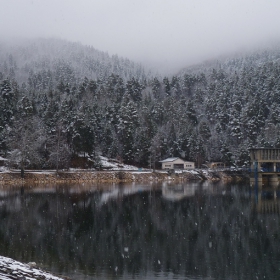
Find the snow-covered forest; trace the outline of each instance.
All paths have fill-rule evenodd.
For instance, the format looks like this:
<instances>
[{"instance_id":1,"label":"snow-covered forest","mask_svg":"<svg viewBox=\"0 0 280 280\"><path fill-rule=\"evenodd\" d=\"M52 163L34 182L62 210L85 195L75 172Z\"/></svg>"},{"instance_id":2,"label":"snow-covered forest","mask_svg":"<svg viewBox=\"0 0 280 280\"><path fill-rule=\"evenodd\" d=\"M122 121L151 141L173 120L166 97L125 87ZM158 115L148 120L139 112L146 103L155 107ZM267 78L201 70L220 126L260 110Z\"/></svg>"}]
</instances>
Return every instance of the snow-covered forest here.
<instances>
[{"instance_id":1,"label":"snow-covered forest","mask_svg":"<svg viewBox=\"0 0 280 280\"><path fill-rule=\"evenodd\" d=\"M149 166L168 156L178 156L184 159L195 161L198 167L206 161L222 161L229 165L247 166L249 162L248 148L255 146L267 146L280 147L280 47L213 61L187 68L173 76L163 77L152 73L140 65L124 58L98 51L91 47L56 39L40 39L12 42L0 42L0 155L10 159L10 164L14 166L22 165L28 168L67 168L82 155L89 157L87 167L95 167L100 164L99 155L121 159L126 163L142 166Z\"/></svg>"}]
</instances>

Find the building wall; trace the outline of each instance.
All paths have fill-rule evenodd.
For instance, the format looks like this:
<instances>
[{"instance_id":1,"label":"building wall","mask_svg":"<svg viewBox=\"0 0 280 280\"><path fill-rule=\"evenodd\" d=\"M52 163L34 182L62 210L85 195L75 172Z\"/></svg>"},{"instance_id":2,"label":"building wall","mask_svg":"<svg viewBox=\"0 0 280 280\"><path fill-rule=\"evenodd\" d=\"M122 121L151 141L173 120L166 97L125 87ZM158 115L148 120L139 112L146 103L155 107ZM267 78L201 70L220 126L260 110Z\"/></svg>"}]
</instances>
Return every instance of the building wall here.
<instances>
[{"instance_id":1,"label":"building wall","mask_svg":"<svg viewBox=\"0 0 280 280\"><path fill-rule=\"evenodd\" d=\"M194 162L185 162L184 169L194 169L195 167L195 166Z\"/></svg>"},{"instance_id":2,"label":"building wall","mask_svg":"<svg viewBox=\"0 0 280 280\"><path fill-rule=\"evenodd\" d=\"M280 149L278 148L252 148L254 149L250 149L251 165L251 170L255 170L256 168L256 163L258 172L264 172L262 171L271 172L278 172L279 168L280 160Z\"/></svg>"},{"instance_id":3,"label":"building wall","mask_svg":"<svg viewBox=\"0 0 280 280\"><path fill-rule=\"evenodd\" d=\"M193 169L195 168L194 163L195 162L186 162L180 159L177 159L177 160L170 162L166 162L162 163L162 169L174 169L174 164L180 164L184 165L184 169Z\"/></svg>"},{"instance_id":4,"label":"building wall","mask_svg":"<svg viewBox=\"0 0 280 280\"><path fill-rule=\"evenodd\" d=\"M162 163L162 169L173 169L173 165L172 162L168 162L166 163Z\"/></svg>"},{"instance_id":5,"label":"building wall","mask_svg":"<svg viewBox=\"0 0 280 280\"><path fill-rule=\"evenodd\" d=\"M255 161L260 162L269 162L271 161L276 162L280 162L280 149L267 148L264 148L260 149L251 149L250 152L251 162Z\"/></svg>"}]
</instances>

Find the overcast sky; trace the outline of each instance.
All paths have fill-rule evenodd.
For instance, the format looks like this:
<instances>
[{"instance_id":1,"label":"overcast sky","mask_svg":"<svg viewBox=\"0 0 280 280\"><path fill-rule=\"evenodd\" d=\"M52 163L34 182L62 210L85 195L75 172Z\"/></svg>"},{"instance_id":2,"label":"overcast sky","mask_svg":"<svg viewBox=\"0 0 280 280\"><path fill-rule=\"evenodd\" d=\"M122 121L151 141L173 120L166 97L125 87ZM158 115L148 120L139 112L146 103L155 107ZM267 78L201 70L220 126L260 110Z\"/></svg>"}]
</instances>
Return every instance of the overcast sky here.
<instances>
[{"instance_id":1,"label":"overcast sky","mask_svg":"<svg viewBox=\"0 0 280 280\"><path fill-rule=\"evenodd\" d=\"M234 52L272 40L280 39L280 0L274 0L0 0L0 36L47 37L57 37L90 45L100 50L126 57L136 61L153 64L159 67L169 67L173 70L224 54Z\"/></svg>"}]
</instances>

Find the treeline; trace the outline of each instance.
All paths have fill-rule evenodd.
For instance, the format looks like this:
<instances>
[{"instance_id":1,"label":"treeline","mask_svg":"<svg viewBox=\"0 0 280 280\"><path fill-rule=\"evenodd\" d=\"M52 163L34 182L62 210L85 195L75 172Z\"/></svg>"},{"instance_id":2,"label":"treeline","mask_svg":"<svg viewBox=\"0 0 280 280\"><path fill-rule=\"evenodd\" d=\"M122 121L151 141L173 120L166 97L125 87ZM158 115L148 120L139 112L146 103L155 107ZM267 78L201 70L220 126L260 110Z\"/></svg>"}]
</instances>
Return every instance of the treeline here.
<instances>
[{"instance_id":1,"label":"treeline","mask_svg":"<svg viewBox=\"0 0 280 280\"><path fill-rule=\"evenodd\" d=\"M99 164L98 155L121 158L124 162L141 166L155 165L160 160L170 156L179 156L184 159L195 161L198 167L206 161L223 161L229 165L247 166L249 162L248 148L255 146L269 146L280 147L279 129L280 111L280 49L274 49L222 61L217 61L187 69L172 77L163 77L153 76L140 66L116 56L110 56L80 45L62 42L42 41L6 53L0 52L2 59L0 66L0 155L10 158L11 164L35 168L68 168L72 160L82 155L89 158L88 166L96 168ZM52 50L47 54L47 46ZM29 56L31 62L27 63Z\"/></svg>"}]
</instances>

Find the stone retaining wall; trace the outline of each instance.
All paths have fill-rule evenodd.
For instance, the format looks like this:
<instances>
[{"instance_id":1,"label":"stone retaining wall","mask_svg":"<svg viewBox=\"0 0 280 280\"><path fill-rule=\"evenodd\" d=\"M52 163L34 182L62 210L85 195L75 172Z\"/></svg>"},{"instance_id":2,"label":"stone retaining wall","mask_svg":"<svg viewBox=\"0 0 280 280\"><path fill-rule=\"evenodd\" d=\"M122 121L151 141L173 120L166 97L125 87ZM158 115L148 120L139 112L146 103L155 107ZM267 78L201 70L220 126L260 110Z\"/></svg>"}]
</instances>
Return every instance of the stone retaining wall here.
<instances>
[{"instance_id":1,"label":"stone retaining wall","mask_svg":"<svg viewBox=\"0 0 280 280\"><path fill-rule=\"evenodd\" d=\"M13 184L36 183L62 183L95 182L100 182L98 183L107 182L132 182L155 181L168 179L168 175L164 173L158 173L154 172L146 173L136 173L123 171L109 172L99 172L96 171L92 172L60 172L57 174L54 172L50 173L42 172L26 172L23 180L19 172L7 172L0 173L0 185L7 184Z\"/></svg>"},{"instance_id":2,"label":"stone retaining wall","mask_svg":"<svg viewBox=\"0 0 280 280\"><path fill-rule=\"evenodd\" d=\"M161 172L144 172L118 171L109 172L103 171L92 171L60 172L45 172L26 172L23 180L20 173L21 172L4 172L0 173L0 185L22 185L28 183L44 184L47 183L78 183L95 182L99 183L114 182L141 182L171 180L183 180L187 181L194 180L209 180L213 181L222 180L227 181L240 180L245 179L243 175L239 174L220 172L210 172L206 175L202 171L194 173L187 172L183 173L176 173L171 175Z\"/></svg>"}]
</instances>

